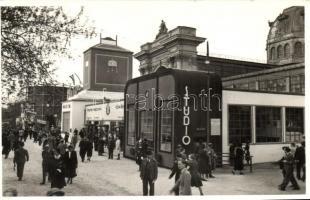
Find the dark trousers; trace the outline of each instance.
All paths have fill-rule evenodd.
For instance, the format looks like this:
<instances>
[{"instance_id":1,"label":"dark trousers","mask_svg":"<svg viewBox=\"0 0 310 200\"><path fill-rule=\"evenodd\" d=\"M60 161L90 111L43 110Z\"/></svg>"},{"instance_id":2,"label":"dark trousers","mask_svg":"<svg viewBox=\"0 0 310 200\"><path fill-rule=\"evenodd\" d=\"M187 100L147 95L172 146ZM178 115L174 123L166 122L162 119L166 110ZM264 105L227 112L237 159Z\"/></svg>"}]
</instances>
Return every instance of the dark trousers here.
<instances>
[{"instance_id":1,"label":"dark trousers","mask_svg":"<svg viewBox=\"0 0 310 200\"><path fill-rule=\"evenodd\" d=\"M154 196L154 183L152 183L152 180L144 179L143 180L143 196L148 196L148 194L149 192L149 196ZM148 184L150 188L148 192L148 189Z\"/></svg>"},{"instance_id":2,"label":"dark trousers","mask_svg":"<svg viewBox=\"0 0 310 200\"><path fill-rule=\"evenodd\" d=\"M303 179L304 181L305 177L305 164L299 163L296 164L297 179ZM301 168L303 171L303 175L301 178Z\"/></svg>"},{"instance_id":3,"label":"dark trousers","mask_svg":"<svg viewBox=\"0 0 310 200\"><path fill-rule=\"evenodd\" d=\"M45 183L46 181L46 177L48 174L48 165L46 164L42 164L42 175L43 177L42 182Z\"/></svg>"},{"instance_id":4,"label":"dark trousers","mask_svg":"<svg viewBox=\"0 0 310 200\"><path fill-rule=\"evenodd\" d=\"M25 163L17 163L17 177L21 179L23 176L24 167Z\"/></svg>"},{"instance_id":5,"label":"dark trousers","mask_svg":"<svg viewBox=\"0 0 310 200\"><path fill-rule=\"evenodd\" d=\"M108 151L109 157L107 158L112 159L113 159L113 149L110 149L109 147Z\"/></svg>"},{"instance_id":6,"label":"dark trousers","mask_svg":"<svg viewBox=\"0 0 310 200\"><path fill-rule=\"evenodd\" d=\"M84 150L80 151L80 156L82 160L83 163L85 158L86 153L86 152L87 151Z\"/></svg>"},{"instance_id":7,"label":"dark trousers","mask_svg":"<svg viewBox=\"0 0 310 200\"><path fill-rule=\"evenodd\" d=\"M289 182L291 182L294 188L299 188L298 184L294 176L293 169L294 168L288 168L290 169L286 169L285 172L285 176L283 181L281 185L281 188L284 189L285 189Z\"/></svg>"}]
</instances>

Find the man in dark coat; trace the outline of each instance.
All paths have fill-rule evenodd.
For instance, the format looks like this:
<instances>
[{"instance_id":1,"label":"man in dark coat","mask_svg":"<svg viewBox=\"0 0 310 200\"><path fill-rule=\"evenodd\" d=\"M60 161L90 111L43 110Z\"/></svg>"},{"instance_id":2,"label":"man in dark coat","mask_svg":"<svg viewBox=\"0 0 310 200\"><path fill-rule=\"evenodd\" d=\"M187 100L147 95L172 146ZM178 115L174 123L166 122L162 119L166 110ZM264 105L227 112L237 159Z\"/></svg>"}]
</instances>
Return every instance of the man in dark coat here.
<instances>
[{"instance_id":1,"label":"man in dark coat","mask_svg":"<svg viewBox=\"0 0 310 200\"><path fill-rule=\"evenodd\" d=\"M14 156L13 162L14 164L14 169L15 167L15 163L17 166L17 176L19 181L21 181L23 176L24 166L26 161L29 161L29 155L27 150L22 147L24 147L24 143L22 142L21 141L19 145L20 147L15 151Z\"/></svg>"},{"instance_id":2,"label":"man in dark coat","mask_svg":"<svg viewBox=\"0 0 310 200\"><path fill-rule=\"evenodd\" d=\"M175 183L177 182L180 176L181 172L181 170L178 165L178 161L182 160L182 158L178 157L177 156L174 162L173 166L171 170L171 174L169 175L169 179L171 179L174 175L175 177ZM179 194L179 187L177 187L173 190L175 194L177 197Z\"/></svg>"},{"instance_id":3,"label":"man in dark coat","mask_svg":"<svg viewBox=\"0 0 310 200\"><path fill-rule=\"evenodd\" d=\"M234 168L232 172L234 175L237 170L238 170L241 176L242 174L243 176L243 172L242 171L244 167L243 161L244 159L243 154L244 156L243 150L241 144L242 143L238 143L235 148L234 155Z\"/></svg>"},{"instance_id":4,"label":"man in dark coat","mask_svg":"<svg viewBox=\"0 0 310 200\"><path fill-rule=\"evenodd\" d=\"M87 152L87 148L88 142L85 140L87 140L86 138L82 138L79 144L80 150L79 152L82 162L84 162L86 153Z\"/></svg>"},{"instance_id":5,"label":"man in dark coat","mask_svg":"<svg viewBox=\"0 0 310 200\"><path fill-rule=\"evenodd\" d=\"M297 179L304 181L305 181L305 143L304 140L301 144L301 146L296 149L295 156L295 160L297 161L296 165L297 175ZM300 173L302 168L303 172L303 176L301 177Z\"/></svg>"},{"instance_id":6,"label":"man in dark coat","mask_svg":"<svg viewBox=\"0 0 310 200\"><path fill-rule=\"evenodd\" d=\"M5 159L7 159L10 151L11 150L10 147L10 140L9 142L7 133L3 132L2 135L2 147L3 145L2 155L5 155Z\"/></svg>"},{"instance_id":7,"label":"man in dark coat","mask_svg":"<svg viewBox=\"0 0 310 200\"><path fill-rule=\"evenodd\" d=\"M50 166L51 171L50 169L51 175L50 173L51 179L51 188L55 188L62 189L65 185L66 187L65 176L65 172L63 160L59 152L55 150L54 152L54 156L51 161Z\"/></svg>"},{"instance_id":8,"label":"man in dark coat","mask_svg":"<svg viewBox=\"0 0 310 200\"><path fill-rule=\"evenodd\" d=\"M109 156L108 159L113 159L113 151L115 147L115 142L114 138L111 133L110 133L108 137L108 152Z\"/></svg>"},{"instance_id":9,"label":"man in dark coat","mask_svg":"<svg viewBox=\"0 0 310 200\"><path fill-rule=\"evenodd\" d=\"M294 167L294 156L291 152L290 148L288 147L283 148L285 155L283 159L283 166L285 170L285 175L282 184L279 185L279 190L283 190L284 191L289 182L291 182L294 190L298 190L300 189L298 183L297 183L293 173Z\"/></svg>"},{"instance_id":10,"label":"man in dark coat","mask_svg":"<svg viewBox=\"0 0 310 200\"><path fill-rule=\"evenodd\" d=\"M143 185L143 195L146 196L149 194L150 196L154 196L154 186L156 179L157 181L158 173L158 166L157 161L153 158L152 153L152 151L147 151L147 157L143 159L143 160L141 164L140 178L142 179ZM149 184L150 189L148 192L148 186Z\"/></svg>"},{"instance_id":11,"label":"man in dark coat","mask_svg":"<svg viewBox=\"0 0 310 200\"><path fill-rule=\"evenodd\" d=\"M66 172L65 174L68 179L67 182L68 183L72 184L72 179L77 176L76 171L77 166L78 168L78 163L76 151L74 149L73 145L69 145L68 150L65 154L64 156L65 172Z\"/></svg>"},{"instance_id":12,"label":"man in dark coat","mask_svg":"<svg viewBox=\"0 0 310 200\"><path fill-rule=\"evenodd\" d=\"M47 145L43 146L42 157L42 182L39 184L44 185L46 181L46 177L48 173L50 177L49 170L49 166L50 162L53 157L52 153L53 152L49 151L49 147L50 146Z\"/></svg>"}]
</instances>

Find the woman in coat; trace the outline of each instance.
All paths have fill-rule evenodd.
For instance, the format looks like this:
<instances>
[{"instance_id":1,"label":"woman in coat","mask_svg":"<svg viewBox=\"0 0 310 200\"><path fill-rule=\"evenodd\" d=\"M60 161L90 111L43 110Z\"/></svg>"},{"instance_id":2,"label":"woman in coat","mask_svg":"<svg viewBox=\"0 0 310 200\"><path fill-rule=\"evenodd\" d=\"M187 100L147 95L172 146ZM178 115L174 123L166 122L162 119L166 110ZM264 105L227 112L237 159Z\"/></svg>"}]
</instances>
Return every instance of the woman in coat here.
<instances>
[{"instance_id":1,"label":"woman in coat","mask_svg":"<svg viewBox=\"0 0 310 200\"><path fill-rule=\"evenodd\" d=\"M51 188L55 188L62 189L65 185L66 187L65 176L65 170L63 160L60 155L59 151L54 151L54 156L50 163L50 167L51 177Z\"/></svg>"},{"instance_id":2,"label":"woman in coat","mask_svg":"<svg viewBox=\"0 0 310 200\"><path fill-rule=\"evenodd\" d=\"M242 156L244 155L243 150L241 144L242 143L240 143L236 145L234 152L235 156L234 157L234 170L232 172L234 175L237 169L238 170L241 176L243 173L242 171L244 167L243 161L244 157Z\"/></svg>"},{"instance_id":3,"label":"woman in coat","mask_svg":"<svg viewBox=\"0 0 310 200\"><path fill-rule=\"evenodd\" d=\"M65 176L68 178L67 183L73 184L72 183L73 178L77 176L76 172L77 166L78 168L78 163L76 151L74 149L73 145L69 145L68 150L65 154L64 157L64 161L66 172Z\"/></svg>"},{"instance_id":4,"label":"woman in coat","mask_svg":"<svg viewBox=\"0 0 310 200\"><path fill-rule=\"evenodd\" d=\"M200 149L198 151L198 156L199 154L198 161L198 166L200 174L202 180L206 180L207 176L209 173L209 157L206 151L205 146L206 148L205 144L201 144L200 147Z\"/></svg>"},{"instance_id":5,"label":"woman in coat","mask_svg":"<svg viewBox=\"0 0 310 200\"><path fill-rule=\"evenodd\" d=\"M199 174L198 164L197 162L194 154L190 154L189 157L188 163L189 169L189 171L191 175L191 186L194 187L198 187L201 196L202 195L203 195L202 189L201 188L202 184L200 175Z\"/></svg>"}]
</instances>

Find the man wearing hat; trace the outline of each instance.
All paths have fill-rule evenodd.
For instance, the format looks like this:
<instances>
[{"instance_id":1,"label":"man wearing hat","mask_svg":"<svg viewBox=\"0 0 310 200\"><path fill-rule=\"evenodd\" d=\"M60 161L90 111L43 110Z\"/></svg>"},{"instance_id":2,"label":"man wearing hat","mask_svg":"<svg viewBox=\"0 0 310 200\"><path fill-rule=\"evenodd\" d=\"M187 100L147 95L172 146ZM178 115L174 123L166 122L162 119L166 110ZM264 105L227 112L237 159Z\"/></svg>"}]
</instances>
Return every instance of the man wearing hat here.
<instances>
[{"instance_id":1,"label":"man wearing hat","mask_svg":"<svg viewBox=\"0 0 310 200\"><path fill-rule=\"evenodd\" d=\"M23 176L24 166L26 161L29 161L29 155L27 150L23 148L24 146L24 142L20 142L19 144L19 148L15 151L14 156L13 162L15 168L15 163L17 166L17 173L18 181L21 181Z\"/></svg>"},{"instance_id":2,"label":"man wearing hat","mask_svg":"<svg viewBox=\"0 0 310 200\"><path fill-rule=\"evenodd\" d=\"M283 158L283 166L285 171L285 175L282 184L279 185L279 190L280 190L284 191L289 182L291 182L293 187L293 190L298 190L300 189L298 183L297 183L293 173L294 167L294 156L291 151L289 147L283 147L282 149L284 150L285 154L285 155Z\"/></svg>"},{"instance_id":3,"label":"man wearing hat","mask_svg":"<svg viewBox=\"0 0 310 200\"><path fill-rule=\"evenodd\" d=\"M67 183L68 183L72 184L72 180L76 175L77 177L76 170L76 169L78 166L77 154L75 150L73 145L69 145L68 150L65 154L64 156L65 172L66 177L68 178Z\"/></svg>"},{"instance_id":4,"label":"man wearing hat","mask_svg":"<svg viewBox=\"0 0 310 200\"><path fill-rule=\"evenodd\" d=\"M158 174L158 168L157 161L153 158L153 154L151 150L147 150L147 155L143 160L141 164L140 178L142 179L143 185L143 196L148 196L146 195L154 196L154 184L157 178ZM150 189L148 192L148 186L149 184Z\"/></svg>"}]
</instances>

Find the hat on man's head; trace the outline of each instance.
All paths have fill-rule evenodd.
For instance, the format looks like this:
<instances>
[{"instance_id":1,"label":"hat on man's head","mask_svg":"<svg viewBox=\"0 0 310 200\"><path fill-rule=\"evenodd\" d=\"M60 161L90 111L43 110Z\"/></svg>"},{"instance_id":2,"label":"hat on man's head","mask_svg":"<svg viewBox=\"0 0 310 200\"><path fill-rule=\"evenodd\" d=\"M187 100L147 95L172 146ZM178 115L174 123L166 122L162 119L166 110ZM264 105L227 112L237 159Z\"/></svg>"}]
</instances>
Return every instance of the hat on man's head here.
<instances>
[{"instance_id":1,"label":"hat on man's head","mask_svg":"<svg viewBox=\"0 0 310 200\"><path fill-rule=\"evenodd\" d=\"M148 155L152 155L153 154L152 150L148 149L146 153Z\"/></svg>"}]
</instances>

